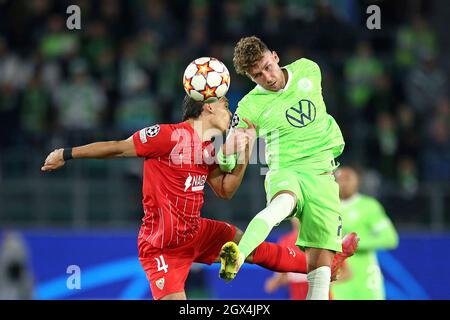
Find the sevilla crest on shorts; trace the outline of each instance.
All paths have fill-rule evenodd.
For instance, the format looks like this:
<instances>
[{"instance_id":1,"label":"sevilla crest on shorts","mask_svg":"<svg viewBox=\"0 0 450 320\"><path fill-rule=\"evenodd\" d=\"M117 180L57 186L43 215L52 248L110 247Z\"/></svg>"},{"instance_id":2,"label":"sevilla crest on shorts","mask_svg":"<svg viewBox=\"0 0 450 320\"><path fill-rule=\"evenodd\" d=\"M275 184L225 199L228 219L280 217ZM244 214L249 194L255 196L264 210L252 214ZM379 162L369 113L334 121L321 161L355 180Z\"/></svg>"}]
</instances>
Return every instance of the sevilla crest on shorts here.
<instances>
[{"instance_id":1,"label":"sevilla crest on shorts","mask_svg":"<svg viewBox=\"0 0 450 320\"><path fill-rule=\"evenodd\" d=\"M155 283L157 287L161 290L164 288L165 281L164 277L159 279L155 282Z\"/></svg>"}]
</instances>

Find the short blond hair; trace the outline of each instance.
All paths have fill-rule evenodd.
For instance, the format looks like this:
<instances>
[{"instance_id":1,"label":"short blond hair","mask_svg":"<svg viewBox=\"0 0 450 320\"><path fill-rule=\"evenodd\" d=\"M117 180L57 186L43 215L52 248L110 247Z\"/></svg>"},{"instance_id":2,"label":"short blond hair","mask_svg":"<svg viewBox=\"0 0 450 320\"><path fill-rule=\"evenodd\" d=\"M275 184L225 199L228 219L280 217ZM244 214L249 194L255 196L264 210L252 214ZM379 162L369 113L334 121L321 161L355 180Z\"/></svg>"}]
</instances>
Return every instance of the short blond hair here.
<instances>
[{"instance_id":1,"label":"short blond hair","mask_svg":"<svg viewBox=\"0 0 450 320\"><path fill-rule=\"evenodd\" d=\"M265 52L269 51L268 47L262 40L255 36L241 38L235 47L233 61L235 69L238 74L246 75L251 68L255 66L262 57Z\"/></svg>"}]
</instances>

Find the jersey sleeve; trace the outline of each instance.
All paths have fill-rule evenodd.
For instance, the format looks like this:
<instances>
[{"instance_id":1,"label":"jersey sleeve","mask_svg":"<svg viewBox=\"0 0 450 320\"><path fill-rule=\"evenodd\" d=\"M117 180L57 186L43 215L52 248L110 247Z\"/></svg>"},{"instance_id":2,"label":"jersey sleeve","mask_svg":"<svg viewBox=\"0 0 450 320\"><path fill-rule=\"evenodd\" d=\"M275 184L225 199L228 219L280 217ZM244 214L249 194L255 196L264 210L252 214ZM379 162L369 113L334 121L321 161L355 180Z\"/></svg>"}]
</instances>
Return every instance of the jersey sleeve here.
<instances>
[{"instance_id":1,"label":"jersey sleeve","mask_svg":"<svg viewBox=\"0 0 450 320\"><path fill-rule=\"evenodd\" d=\"M359 250L393 249L398 246L398 235L396 230L390 219L387 215L382 205L376 199L371 199L371 201L367 203L367 216L365 217L366 231L365 233L360 235Z\"/></svg>"},{"instance_id":2,"label":"jersey sleeve","mask_svg":"<svg viewBox=\"0 0 450 320\"><path fill-rule=\"evenodd\" d=\"M133 134L133 140L136 150L137 155L140 157L153 158L163 156L170 153L174 147L177 141L172 141L172 131L169 125L163 124L161 125L157 124L150 127L144 128L138 131Z\"/></svg>"},{"instance_id":3,"label":"jersey sleeve","mask_svg":"<svg viewBox=\"0 0 450 320\"><path fill-rule=\"evenodd\" d=\"M308 75L308 79L309 78L314 81L313 82L318 84L320 87L320 91L322 91L321 84L322 80L322 76L320 67L317 63L312 60L305 58L301 58L295 62L295 67L298 71ZM307 81L305 80L299 80L302 81ZM308 84L304 84L305 86Z\"/></svg>"},{"instance_id":4,"label":"jersey sleeve","mask_svg":"<svg viewBox=\"0 0 450 320\"><path fill-rule=\"evenodd\" d=\"M306 58L303 58L298 60L297 59L296 64L297 68L302 69L303 73L304 72L306 71L314 76L319 77L321 77L321 70L318 64L314 61Z\"/></svg>"},{"instance_id":5,"label":"jersey sleeve","mask_svg":"<svg viewBox=\"0 0 450 320\"><path fill-rule=\"evenodd\" d=\"M232 119L231 128L247 128L247 125L243 118L247 119L255 125L257 130L258 135L258 123L257 125L258 115L254 110L256 106L252 106L252 94L249 94L242 99L238 104L238 106L234 114Z\"/></svg>"}]
</instances>

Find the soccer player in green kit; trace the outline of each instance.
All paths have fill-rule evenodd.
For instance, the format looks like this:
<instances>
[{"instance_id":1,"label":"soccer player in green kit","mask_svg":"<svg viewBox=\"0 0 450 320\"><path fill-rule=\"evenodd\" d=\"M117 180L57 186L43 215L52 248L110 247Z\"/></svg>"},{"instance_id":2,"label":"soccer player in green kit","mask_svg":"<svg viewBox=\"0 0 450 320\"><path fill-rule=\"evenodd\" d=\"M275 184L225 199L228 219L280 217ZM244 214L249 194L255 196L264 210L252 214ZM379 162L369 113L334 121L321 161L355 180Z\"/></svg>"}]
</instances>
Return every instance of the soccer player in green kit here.
<instances>
[{"instance_id":1,"label":"soccer player in green kit","mask_svg":"<svg viewBox=\"0 0 450 320\"><path fill-rule=\"evenodd\" d=\"M287 218L294 217L300 219L300 228L299 237L296 243L306 253L309 289L307 299L328 299L332 264L336 252L341 252L342 236L342 221L340 213L339 191L333 173L337 166L334 159L343 152L344 142L340 129L334 119L326 112L326 108L322 95L320 67L314 62L304 57L284 67L278 66L279 58L276 52L270 50L258 37L244 37L236 44L233 61L237 73L245 75L257 84L238 104L232 123L233 129L246 128L243 118L247 118L256 125L257 135L266 137L266 158L270 171L266 174L265 185L268 206L251 220L238 246L232 242L227 243L222 247L220 277L226 281L233 280L245 258L262 242L266 239L272 228ZM220 166L223 171L230 171L235 166L236 157L227 150L220 150L218 154ZM358 240L356 234L352 234L355 248Z\"/></svg>"},{"instance_id":2,"label":"soccer player in green kit","mask_svg":"<svg viewBox=\"0 0 450 320\"><path fill-rule=\"evenodd\" d=\"M341 208L341 212L344 222L343 233L346 234L349 230L356 231L361 238L357 251L351 258L347 260L347 266L350 276L348 279L334 283L331 290L333 299L344 300L385 300L385 294L382 274L376 256L376 250L383 249L395 249L398 245L398 236L394 226L381 205L377 200L368 196L358 193L359 179L355 170L349 167L342 167L337 170L336 174L336 178L340 188Z\"/></svg>"}]
</instances>

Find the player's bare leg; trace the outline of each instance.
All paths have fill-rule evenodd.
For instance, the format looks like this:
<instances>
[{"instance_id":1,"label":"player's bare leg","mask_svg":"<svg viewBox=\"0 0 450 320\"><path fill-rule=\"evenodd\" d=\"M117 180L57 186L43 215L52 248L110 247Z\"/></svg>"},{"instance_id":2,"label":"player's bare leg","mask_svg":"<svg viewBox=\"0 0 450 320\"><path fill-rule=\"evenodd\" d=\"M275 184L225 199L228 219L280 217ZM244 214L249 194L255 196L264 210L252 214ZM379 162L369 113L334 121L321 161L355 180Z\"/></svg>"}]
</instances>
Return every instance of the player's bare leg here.
<instances>
[{"instance_id":1,"label":"player's bare leg","mask_svg":"<svg viewBox=\"0 0 450 320\"><path fill-rule=\"evenodd\" d=\"M329 288L331 280L331 266L335 255L334 251L318 248L306 248L305 251L307 259L307 266L308 272L307 276L309 287L307 296L307 300L329 300Z\"/></svg>"}]
</instances>

